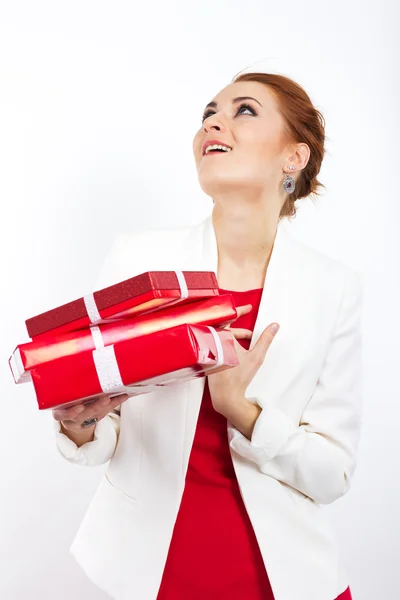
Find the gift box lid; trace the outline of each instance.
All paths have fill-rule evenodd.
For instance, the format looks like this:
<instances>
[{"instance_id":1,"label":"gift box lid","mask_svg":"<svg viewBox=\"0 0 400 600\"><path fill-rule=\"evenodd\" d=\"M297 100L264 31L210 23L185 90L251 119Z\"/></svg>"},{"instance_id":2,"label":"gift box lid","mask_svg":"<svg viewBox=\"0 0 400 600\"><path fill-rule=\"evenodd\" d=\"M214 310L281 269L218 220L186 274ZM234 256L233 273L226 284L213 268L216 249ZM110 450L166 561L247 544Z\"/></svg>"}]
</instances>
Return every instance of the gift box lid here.
<instances>
[{"instance_id":1,"label":"gift box lid","mask_svg":"<svg viewBox=\"0 0 400 600\"><path fill-rule=\"evenodd\" d=\"M183 303L219 295L217 279L213 272L203 271L149 271L97 291L28 319L25 321L28 333L31 338L35 338L56 332L60 333L82 329L90 325L122 319L160 309L172 303Z\"/></svg>"}]
</instances>

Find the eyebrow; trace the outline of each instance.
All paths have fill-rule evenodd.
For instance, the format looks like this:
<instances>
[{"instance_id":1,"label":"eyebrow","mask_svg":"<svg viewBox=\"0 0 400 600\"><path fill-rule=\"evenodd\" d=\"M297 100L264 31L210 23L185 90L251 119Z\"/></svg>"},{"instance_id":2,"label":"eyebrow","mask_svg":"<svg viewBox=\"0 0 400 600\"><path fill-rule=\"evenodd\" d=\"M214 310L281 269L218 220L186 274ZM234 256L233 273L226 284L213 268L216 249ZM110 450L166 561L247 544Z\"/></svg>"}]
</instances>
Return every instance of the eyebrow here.
<instances>
[{"instance_id":1,"label":"eyebrow","mask_svg":"<svg viewBox=\"0 0 400 600\"><path fill-rule=\"evenodd\" d=\"M235 103L246 100L252 100L256 102L262 107L261 103L259 101L252 97L242 96L244 97L237 97L232 100L232 103ZM217 103L213 101L208 104L207 103L206 109L209 108L217 108Z\"/></svg>"}]
</instances>

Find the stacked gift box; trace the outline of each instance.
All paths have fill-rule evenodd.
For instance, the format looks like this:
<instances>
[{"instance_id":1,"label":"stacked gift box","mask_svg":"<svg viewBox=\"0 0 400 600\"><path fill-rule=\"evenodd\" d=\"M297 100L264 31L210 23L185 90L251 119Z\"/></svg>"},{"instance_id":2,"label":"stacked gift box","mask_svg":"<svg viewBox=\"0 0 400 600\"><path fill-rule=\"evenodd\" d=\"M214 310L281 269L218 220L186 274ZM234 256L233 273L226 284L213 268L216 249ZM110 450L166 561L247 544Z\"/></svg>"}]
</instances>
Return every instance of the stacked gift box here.
<instances>
[{"instance_id":1,"label":"stacked gift box","mask_svg":"<svg viewBox=\"0 0 400 600\"><path fill-rule=\"evenodd\" d=\"M40 410L74 405L103 395L128 394L132 396L153 391L165 386L203 376L236 366L238 362L232 331L225 329L238 317L231 294L220 295L215 274L210 272L191 272L169 271L165 272L147 272L73 301L27 320L26 325L31 341L17 346L9 361L16 384L32 381Z\"/></svg>"}]
</instances>

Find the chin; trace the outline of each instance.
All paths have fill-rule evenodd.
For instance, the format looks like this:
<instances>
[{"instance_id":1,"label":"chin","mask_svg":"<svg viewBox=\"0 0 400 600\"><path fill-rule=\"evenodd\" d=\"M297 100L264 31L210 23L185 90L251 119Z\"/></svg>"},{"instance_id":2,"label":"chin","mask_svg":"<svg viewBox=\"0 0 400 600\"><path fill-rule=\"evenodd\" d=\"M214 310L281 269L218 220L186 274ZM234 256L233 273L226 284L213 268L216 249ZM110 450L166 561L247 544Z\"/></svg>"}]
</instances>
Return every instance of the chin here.
<instances>
[{"instance_id":1,"label":"chin","mask_svg":"<svg viewBox=\"0 0 400 600\"><path fill-rule=\"evenodd\" d=\"M211 174L201 174L198 178L201 189L208 195L212 197L218 194L230 192L236 190L236 191L240 188L247 189L254 188L254 179L248 176L240 176L240 174L234 174L232 173L228 174L214 173L212 177Z\"/></svg>"},{"instance_id":2,"label":"chin","mask_svg":"<svg viewBox=\"0 0 400 600\"><path fill-rule=\"evenodd\" d=\"M237 183L230 180L220 178L216 178L210 179L211 178L204 179L199 179L200 186L204 193L212 197L218 194L220 194L236 188L237 187Z\"/></svg>"}]
</instances>

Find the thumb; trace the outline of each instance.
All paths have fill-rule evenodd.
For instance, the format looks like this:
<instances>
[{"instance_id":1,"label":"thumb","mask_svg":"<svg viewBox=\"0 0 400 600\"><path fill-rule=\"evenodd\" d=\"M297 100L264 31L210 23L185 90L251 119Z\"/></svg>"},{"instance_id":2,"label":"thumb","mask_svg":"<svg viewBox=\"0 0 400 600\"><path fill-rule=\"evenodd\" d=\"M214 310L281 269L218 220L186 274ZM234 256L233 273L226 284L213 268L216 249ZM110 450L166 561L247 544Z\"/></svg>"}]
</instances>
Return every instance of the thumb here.
<instances>
[{"instance_id":1,"label":"thumb","mask_svg":"<svg viewBox=\"0 0 400 600\"><path fill-rule=\"evenodd\" d=\"M252 352L258 355L262 363L264 359L266 354L274 338L280 327L278 323L272 323L263 331L253 348Z\"/></svg>"}]
</instances>

